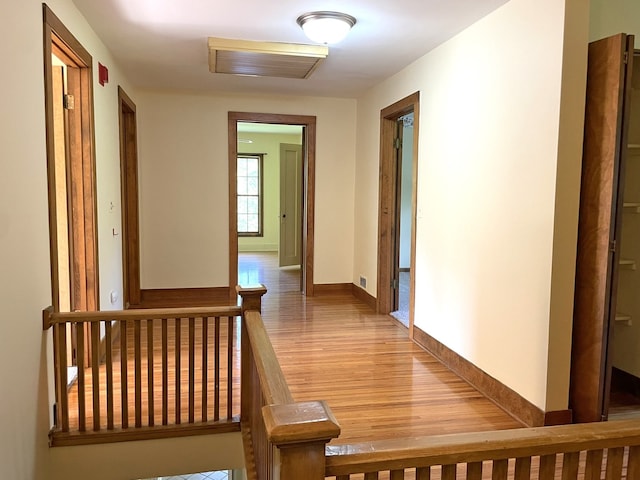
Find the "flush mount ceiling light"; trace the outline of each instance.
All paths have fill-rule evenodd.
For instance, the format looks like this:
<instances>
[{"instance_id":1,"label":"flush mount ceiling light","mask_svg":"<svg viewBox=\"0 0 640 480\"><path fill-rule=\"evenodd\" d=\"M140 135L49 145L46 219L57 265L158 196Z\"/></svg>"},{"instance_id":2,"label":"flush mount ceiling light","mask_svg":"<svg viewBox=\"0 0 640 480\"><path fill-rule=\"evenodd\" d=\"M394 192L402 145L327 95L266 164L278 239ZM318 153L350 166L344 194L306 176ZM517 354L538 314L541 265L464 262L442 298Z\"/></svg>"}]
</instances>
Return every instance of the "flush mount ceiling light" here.
<instances>
[{"instance_id":1,"label":"flush mount ceiling light","mask_svg":"<svg viewBox=\"0 0 640 480\"><path fill-rule=\"evenodd\" d=\"M307 37L313 41L318 43L329 44L337 43L344 39L351 29L356 23L356 19L349 15L343 13L327 11L317 11L304 14L297 18L297 22L303 30Z\"/></svg>"}]
</instances>

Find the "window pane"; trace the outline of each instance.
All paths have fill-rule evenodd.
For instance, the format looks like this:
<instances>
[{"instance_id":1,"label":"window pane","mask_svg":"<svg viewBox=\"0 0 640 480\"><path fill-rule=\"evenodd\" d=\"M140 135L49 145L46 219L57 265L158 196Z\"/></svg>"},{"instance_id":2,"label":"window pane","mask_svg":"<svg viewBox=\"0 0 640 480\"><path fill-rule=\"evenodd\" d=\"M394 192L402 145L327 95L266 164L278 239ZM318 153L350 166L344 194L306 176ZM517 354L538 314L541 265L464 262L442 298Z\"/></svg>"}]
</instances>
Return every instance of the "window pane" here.
<instances>
[{"instance_id":1,"label":"window pane","mask_svg":"<svg viewBox=\"0 0 640 480\"><path fill-rule=\"evenodd\" d=\"M259 174L259 165L258 158L251 158L247 159L247 174L248 176L257 177Z\"/></svg>"},{"instance_id":2,"label":"window pane","mask_svg":"<svg viewBox=\"0 0 640 480\"><path fill-rule=\"evenodd\" d=\"M244 214L248 213L247 201L247 197L242 196L238 196L238 214Z\"/></svg>"},{"instance_id":3,"label":"window pane","mask_svg":"<svg viewBox=\"0 0 640 480\"><path fill-rule=\"evenodd\" d=\"M238 232L247 232L248 225L247 216L243 214L239 214L238 217Z\"/></svg>"},{"instance_id":4,"label":"window pane","mask_svg":"<svg viewBox=\"0 0 640 480\"><path fill-rule=\"evenodd\" d=\"M251 197L246 197L247 199L247 213L249 213L257 215L259 214L259 200L257 196L253 196Z\"/></svg>"},{"instance_id":5,"label":"window pane","mask_svg":"<svg viewBox=\"0 0 640 480\"><path fill-rule=\"evenodd\" d=\"M256 214L252 215L248 215L248 231L251 232L256 232L256 234L259 230L259 216Z\"/></svg>"},{"instance_id":6,"label":"window pane","mask_svg":"<svg viewBox=\"0 0 640 480\"><path fill-rule=\"evenodd\" d=\"M247 159L243 157L239 157L237 162L237 175L240 176L246 176L247 174Z\"/></svg>"},{"instance_id":7,"label":"window pane","mask_svg":"<svg viewBox=\"0 0 640 480\"><path fill-rule=\"evenodd\" d=\"M237 180L237 194L240 195L245 195L250 192L248 192L247 181L247 177L241 177L239 176Z\"/></svg>"},{"instance_id":8,"label":"window pane","mask_svg":"<svg viewBox=\"0 0 640 480\"><path fill-rule=\"evenodd\" d=\"M247 179L246 192L247 194L252 195L258 195L259 193L258 184L259 186L258 178L254 177L248 177Z\"/></svg>"}]
</instances>

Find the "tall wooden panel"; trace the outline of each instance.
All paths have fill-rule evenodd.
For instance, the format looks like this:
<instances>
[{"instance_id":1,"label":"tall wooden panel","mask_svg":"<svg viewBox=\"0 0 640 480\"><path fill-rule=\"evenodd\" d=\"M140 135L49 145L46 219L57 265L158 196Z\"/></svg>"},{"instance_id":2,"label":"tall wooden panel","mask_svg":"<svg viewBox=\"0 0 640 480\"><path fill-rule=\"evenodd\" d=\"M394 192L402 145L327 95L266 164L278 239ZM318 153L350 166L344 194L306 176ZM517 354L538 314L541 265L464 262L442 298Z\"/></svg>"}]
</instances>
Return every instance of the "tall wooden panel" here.
<instances>
[{"instance_id":1,"label":"tall wooden panel","mask_svg":"<svg viewBox=\"0 0 640 480\"><path fill-rule=\"evenodd\" d=\"M625 99L628 105L627 70L626 61L632 62L633 37L621 34L591 43L589 48L585 130L582 171L574 314L570 402L576 422L599 421L606 417L610 363L608 357L610 317L615 314L615 294L617 279L617 259L616 242L618 241L622 195L621 189L624 172L624 153Z\"/></svg>"}]
</instances>

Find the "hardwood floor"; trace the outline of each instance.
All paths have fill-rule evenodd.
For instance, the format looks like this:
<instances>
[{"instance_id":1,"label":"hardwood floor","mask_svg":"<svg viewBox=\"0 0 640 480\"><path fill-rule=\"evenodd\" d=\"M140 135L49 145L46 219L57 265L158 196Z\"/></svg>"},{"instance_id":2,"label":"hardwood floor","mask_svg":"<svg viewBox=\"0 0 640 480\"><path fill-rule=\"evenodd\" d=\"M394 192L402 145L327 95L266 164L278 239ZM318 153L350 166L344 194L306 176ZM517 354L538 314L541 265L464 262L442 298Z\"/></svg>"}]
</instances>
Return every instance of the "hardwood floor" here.
<instances>
[{"instance_id":1,"label":"hardwood floor","mask_svg":"<svg viewBox=\"0 0 640 480\"><path fill-rule=\"evenodd\" d=\"M240 269L247 264L255 272L255 280L266 285L269 290L263 300L263 318L275 350L296 401L327 400L342 429L341 435L333 444L411 436L516 428L523 426L445 367L428 353L409 340L406 329L389 316L376 314L367 306L350 295L303 297L297 289L297 275L277 269L275 254L241 254Z\"/></svg>"},{"instance_id":2,"label":"hardwood floor","mask_svg":"<svg viewBox=\"0 0 640 480\"><path fill-rule=\"evenodd\" d=\"M300 293L300 270L295 268L278 269L276 254L248 254L239 255L239 279L241 283L263 283L269 289L263 300L263 319L295 401L326 400L342 428L342 434L331 444L343 444L377 439L515 428L523 426L445 367L428 353L409 340L406 329L389 316L376 314L366 305L348 293L306 297ZM74 384L70 392L70 425L77 426L77 388ZM232 414L238 414L238 356L234 354L234 406ZM226 409L226 394L222 392L220 403L221 413ZM117 411L119 406L119 392L114 392ZM181 382L187 382L188 372L184 369ZM129 352L129 376L134 371ZM132 397L130 393L130 423L132 423ZM88 369L86 383L91 384L90 369ZM154 357L162 355L154 345ZM87 428L92 428L89 410ZM186 358L180 368L188 368ZM186 398L182 403L182 410L187 408ZM186 333L181 336L183 345L187 337ZM135 382L129 378L129 389ZM90 395L86 405L92 405ZM155 403L157 409L160 403L159 397ZM120 360L115 352L115 362Z\"/></svg>"}]
</instances>

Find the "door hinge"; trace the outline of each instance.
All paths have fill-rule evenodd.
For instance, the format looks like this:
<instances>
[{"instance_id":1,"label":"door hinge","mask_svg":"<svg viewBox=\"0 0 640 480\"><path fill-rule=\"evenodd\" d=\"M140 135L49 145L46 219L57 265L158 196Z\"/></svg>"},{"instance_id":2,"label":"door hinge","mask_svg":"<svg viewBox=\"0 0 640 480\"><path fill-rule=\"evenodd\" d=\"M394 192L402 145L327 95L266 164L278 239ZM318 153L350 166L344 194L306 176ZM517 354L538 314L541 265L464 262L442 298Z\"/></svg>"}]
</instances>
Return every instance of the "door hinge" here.
<instances>
[{"instance_id":1,"label":"door hinge","mask_svg":"<svg viewBox=\"0 0 640 480\"><path fill-rule=\"evenodd\" d=\"M64 96L63 94L63 107L68 110L73 110L75 106L75 100L73 95L69 94L65 94Z\"/></svg>"},{"instance_id":2,"label":"door hinge","mask_svg":"<svg viewBox=\"0 0 640 480\"><path fill-rule=\"evenodd\" d=\"M623 60L624 64L628 64L629 60L629 53L627 50L625 53L624 51Z\"/></svg>"},{"instance_id":3,"label":"door hinge","mask_svg":"<svg viewBox=\"0 0 640 480\"><path fill-rule=\"evenodd\" d=\"M391 288L396 289L398 289L399 285L399 283L398 279L392 279L391 282Z\"/></svg>"},{"instance_id":4,"label":"door hinge","mask_svg":"<svg viewBox=\"0 0 640 480\"><path fill-rule=\"evenodd\" d=\"M610 240L610 251L614 253L616 252L616 240L612 240L611 242Z\"/></svg>"},{"instance_id":5,"label":"door hinge","mask_svg":"<svg viewBox=\"0 0 640 480\"><path fill-rule=\"evenodd\" d=\"M394 148L398 150L400 149L402 145L401 144L401 139L399 138L395 138L394 141Z\"/></svg>"}]
</instances>

